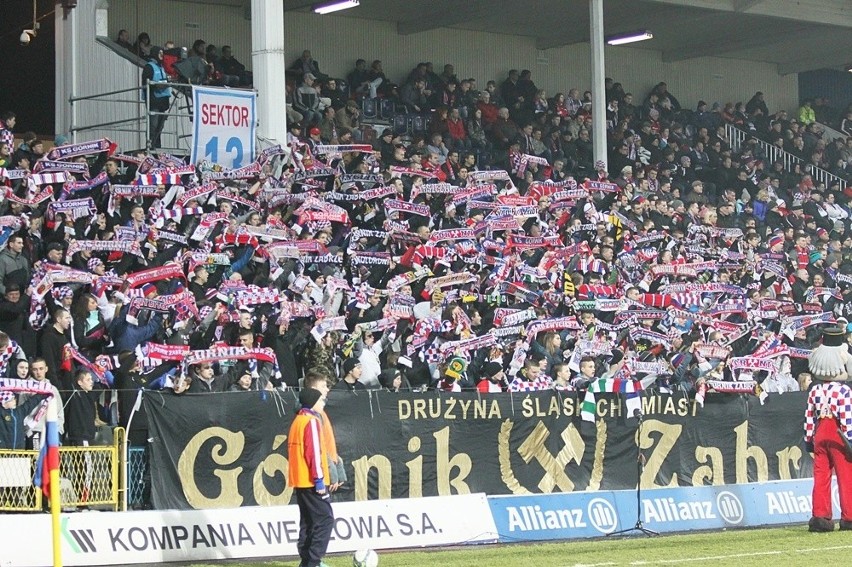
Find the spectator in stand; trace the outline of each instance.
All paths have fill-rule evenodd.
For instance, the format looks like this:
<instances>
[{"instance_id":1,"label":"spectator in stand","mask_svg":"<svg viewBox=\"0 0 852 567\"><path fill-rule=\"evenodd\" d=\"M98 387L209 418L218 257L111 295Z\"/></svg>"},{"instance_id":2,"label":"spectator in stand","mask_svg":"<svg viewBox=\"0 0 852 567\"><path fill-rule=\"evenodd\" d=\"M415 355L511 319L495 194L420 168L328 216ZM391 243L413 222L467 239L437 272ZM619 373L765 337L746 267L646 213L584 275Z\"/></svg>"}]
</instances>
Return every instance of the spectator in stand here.
<instances>
[{"instance_id":1,"label":"spectator in stand","mask_svg":"<svg viewBox=\"0 0 852 567\"><path fill-rule=\"evenodd\" d=\"M464 123L460 116L460 112L458 108L451 108L447 121L448 132L451 143L458 151L464 151L470 149L471 143L468 138Z\"/></svg>"},{"instance_id":2,"label":"spectator in stand","mask_svg":"<svg viewBox=\"0 0 852 567\"><path fill-rule=\"evenodd\" d=\"M251 73L246 70L246 67L233 56L231 46L226 45L221 48L221 53L214 65L215 69L223 74L223 75L237 77L237 84L240 86L251 86L253 81Z\"/></svg>"},{"instance_id":3,"label":"spectator in stand","mask_svg":"<svg viewBox=\"0 0 852 567\"><path fill-rule=\"evenodd\" d=\"M0 251L0 294L6 294L6 285L10 283L17 283L19 290L29 285L31 270L30 264L26 256L22 254L24 245L22 237L16 234L10 237L4 250Z\"/></svg>"},{"instance_id":4,"label":"spectator in stand","mask_svg":"<svg viewBox=\"0 0 852 567\"><path fill-rule=\"evenodd\" d=\"M16 450L21 451L26 448L26 439L24 422L26 418L44 399L44 395L32 395L25 399L21 395L21 401L14 393L3 391L0 395L0 450Z\"/></svg>"},{"instance_id":5,"label":"spectator in stand","mask_svg":"<svg viewBox=\"0 0 852 567\"><path fill-rule=\"evenodd\" d=\"M344 361L342 368L343 377L331 388L334 390L342 390L352 392L362 391L367 389L365 385L359 380L362 372L362 366L360 360L353 358L349 358Z\"/></svg>"},{"instance_id":6,"label":"spectator in stand","mask_svg":"<svg viewBox=\"0 0 852 567\"><path fill-rule=\"evenodd\" d=\"M489 151L492 145L487 136L487 132L488 124L485 123L482 109L478 107L472 113L471 118L466 122L467 135L472 147L477 149Z\"/></svg>"},{"instance_id":7,"label":"spectator in stand","mask_svg":"<svg viewBox=\"0 0 852 567\"><path fill-rule=\"evenodd\" d=\"M19 344L25 353L35 353L35 335L29 324L30 300L29 295L22 293L19 284L11 282L6 285L5 293L0 304L0 330Z\"/></svg>"},{"instance_id":8,"label":"spectator in stand","mask_svg":"<svg viewBox=\"0 0 852 567\"><path fill-rule=\"evenodd\" d=\"M418 78L412 83L408 83L404 85L400 94L402 100L409 112L423 114L429 111L428 102L425 92L426 83L424 78Z\"/></svg>"},{"instance_id":9,"label":"spectator in stand","mask_svg":"<svg viewBox=\"0 0 852 567\"><path fill-rule=\"evenodd\" d=\"M376 88L370 88L369 73L365 59L357 59L355 65L355 67L346 77L350 92L353 97L366 95L375 99L377 95Z\"/></svg>"},{"instance_id":10,"label":"spectator in stand","mask_svg":"<svg viewBox=\"0 0 852 567\"><path fill-rule=\"evenodd\" d=\"M133 45L132 51L138 56L143 59L148 59L152 56L151 54L152 46L150 37L148 33L143 32L138 35L136 42Z\"/></svg>"},{"instance_id":11,"label":"spectator in stand","mask_svg":"<svg viewBox=\"0 0 852 567\"><path fill-rule=\"evenodd\" d=\"M13 168L13 156L11 147L4 141L0 141L0 168L9 169Z\"/></svg>"},{"instance_id":12,"label":"spectator in stand","mask_svg":"<svg viewBox=\"0 0 852 567\"><path fill-rule=\"evenodd\" d=\"M303 82L296 90L294 100L294 109L304 116L302 121L306 127L319 123L322 117L320 106L319 94L315 86L316 76L310 73L306 73L303 77Z\"/></svg>"},{"instance_id":13,"label":"spectator in stand","mask_svg":"<svg viewBox=\"0 0 852 567\"><path fill-rule=\"evenodd\" d=\"M37 406L27 417L24 421L27 439L27 448L39 451L45 442L44 434L47 416L46 413ZM34 358L29 366L30 378L38 382L47 382L47 365L44 359L40 358ZM52 383L50 387L57 402L57 429L60 436L64 434L65 417L64 406L61 402L62 398L58 389Z\"/></svg>"},{"instance_id":14,"label":"spectator in stand","mask_svg":"<svg viewBox=\"0 0 852 567\"><path fill-rule=\"evenodd\" d=\"M327 106L323 112L323 117L318 126L320 131L320 136L323 142L333 144L339 143L338 127L335 118L336 113L334 108L331 106Z\"/></svg>"},{"instance_id":15,"label":"spectator in stand","mask_svg":"<svg viewBox=\"0 0 852 567\"><path fill-rule=\"evenodd\" d=\"M34 165L36 161L43 156L43 143L39 140L34 132L25 132L22 136L22 142L15 151L12 157L12 162L17 167L24 159L30 165Z\"/></svg>"},{"instance_id":16,"label":"spectator in stand","mask_svg":"<svg viewBox=\"0 0 852 567\"><path fill-rule=\"evenodd\" d=\"M372 98L376 98L378 94L378 89L384 84L387 88L388 82L383 70L381 60L374 60L371 65L367 76L367 80L369 84L369 91Z\"/></svg>"},{"instance_id":17,"label":"spectator in stand","mask_svg":"<svg viewBox=\"0 0 852 567\"><path fill-rule=\"evenodd\" d=\"M318 62L313 59L310 50L304 50L300 58L293 62L288 69L297 79L304 81L305 75L310 75L314 77L313 81L324 81L329 77L320 71Z\"/></svg>"},{"instance_id":18,"label":"spectator in stand","mask_svg":"<svg viewBox=\"0 0 852 567\"><path fill-rule=\"evenodd\" d=\"M134 51L134 46L130 42L130 37L129 32L125 29L120 29L117 35L116 43L121 47L130 51Z\"/></svg>"},{"instance_id":19,"label":"spectator in stand","mask_svg":"<svg viewBox=\"0 0 852 567\"><path fill-rule=\"evenodd\" d=\"M802 103L797 112L797 117L799 123L806 126L816 121L815 113L812 107L812 99L805 99Z\"/></svg>"},{"instance_id":20,"label":"spectator in stand","mask_svg":"<svg viewBox=\"0 0 852 567\"><path fill-rule=\"evenodd\" d=\"M204 362L191 366L189 376L191 380L188 390L189 393L204 393L223 392L227 390L229 385L226 377L221 375L215 375L213 365L211 362Z\"/></svg>"},{"instance_id":21,"label":"spectator in stand","mask_svg":"<svg viewBox=\"0 0 852 567\"><path fill-rule=\"evenodd\" d=\"M323 101L326 106L330 106L336 110L336 111L344 107L345 103L342 96L336 80L332 78L329 78L323 83L320 92L321 99L325 99L329 102Z\"/></svg>"},{"instance_id":22,"label":"spectator in stand","mask_svg":"<svg viewBox=\"0 0 852 567\"><path fill-rule=\"evenodd\" d=\"M362 137L361 126L361 117L360 110L357 103L353 100L348 100L343 107L335 113L335 119L338 129L351 131L355 140L360 141Z\"/></svg>"},{"instance_id":23,"label":"spectator in stand","mask_svg":"<svg viewBox=\"0 0 852 567\"><path fill-rule=\"evenodd\" d=\"M849 138L852 138L852 110L846 112L844 117L841 121L839 127L839 131Z\"/></svg>"},{"instance_id":24,"label":"spectator in stand","mask_svg":"<svg viewBox=\"0 0 852 567\"><path fill-rule=\"evenodd\" d=\"M13 133L16 123L16 116L14 112L6 111L0 115L0 143L5 144L10 155L14 148L14 137Z\"/></svg>"},{"instance_id":25,"label":"spectator in stand","mask_svg":"<svg viewBox=\"0 0 852 567\"><path fill-rule=\"evenodd\" d=\"M102 384L95 384L91 371L85 370L79 370L74 374L73 388L65 403L65 413L66 425L65 443L74 446L90 446L94 443L98 425L103 424L98 417L96 411L97 400L101 394ZM86 486L91 483L91 461L86 458Z\"/></svg>"},{"instance_id":26,"label":"spectator in stand","mask_svg":"<svg viewBox=\"0 0 852 567\"><path fill-rule=\"evenodd\" d=\"M70 342L69 334L72 321L70 313L65 308L56 308L51 317L51 325L45 328L40 337L38 344L39 348L38 353L47 363L47 376L52 385L61 391L66 391L70 389L70 378L61 369L66 359L64 349Z\"/></svg>"}]
</instances>

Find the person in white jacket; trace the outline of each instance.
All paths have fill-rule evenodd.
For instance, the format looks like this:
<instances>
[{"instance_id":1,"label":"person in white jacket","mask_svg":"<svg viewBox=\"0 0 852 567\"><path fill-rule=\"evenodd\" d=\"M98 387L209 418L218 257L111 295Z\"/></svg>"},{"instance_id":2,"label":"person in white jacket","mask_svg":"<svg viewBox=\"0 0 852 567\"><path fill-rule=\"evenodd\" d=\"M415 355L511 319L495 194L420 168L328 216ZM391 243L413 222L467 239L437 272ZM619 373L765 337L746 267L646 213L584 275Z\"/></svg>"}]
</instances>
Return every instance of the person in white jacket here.
<instances>
[{"instance_id":1,"label":"person in white jacket","mask_svg":"<svg viewBox=\"0 0 852 567\"><path fill-rule=\"evenodd\" d=\"M386 346L390 342L387 335L383 335L380 340L376 340L375 335L371 332L365 332L358 341L356 349L360 348L360 353L358 359L361 365L362 371L359 381L365 385L368 389L376 389L381 388L381 384L379 380L379 375L382 369L379 357Z\"/></svg>"}]
</instances>

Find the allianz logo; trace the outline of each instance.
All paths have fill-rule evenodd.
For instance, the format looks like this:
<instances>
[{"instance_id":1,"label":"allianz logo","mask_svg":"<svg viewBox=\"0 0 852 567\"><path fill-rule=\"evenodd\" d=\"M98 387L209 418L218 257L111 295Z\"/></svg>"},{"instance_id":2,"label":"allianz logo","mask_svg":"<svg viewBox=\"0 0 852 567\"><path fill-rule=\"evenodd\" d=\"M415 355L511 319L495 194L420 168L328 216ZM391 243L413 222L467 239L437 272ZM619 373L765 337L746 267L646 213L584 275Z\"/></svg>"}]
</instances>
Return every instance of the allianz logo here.
<instances>
[{"instance_id":1,"label":"allianz logo","mask_svg":"<svg viewBox=\"0 0 852 567\"><path fill-rule=\"evenodd\" d=\"M718 493L715 500L703 500L681 501L673 497L643 498L643 508L644 520L649 523L654 522L662 523L669 522L678 522L688 520L706 520L721 519L729 524L740 524L744 517L744 507L737 496L727 491Z\"/></svg>"},{"instance_id":2,"label":"allianz logo","mask_svg":"<svg viewBox=\"0 0 852 567\"><path fill-rule=\"evenodd\" d=\"M591 527L604 534L612 532L616 527L618 523L617 515L614 506L607 500L600 498L590 500L585 510L581 508L567 508L543 510L540 505L524 506L511 506L507 507L509 531L557 530L583 528Z\"/></svg>"},{"instance_id":3,"label":"allianz logo","mask_svg":"<svg viewBox=\"0 0 852 567\"><path fill-rule=\"evenodd\" d=\"M793 490L788 491L775 491L767 492L766 496L767 500L767 511L769 515L782 514L810 514L812 509L811 499L810 495L797 495Z\"/></svg>"}]
</instances>

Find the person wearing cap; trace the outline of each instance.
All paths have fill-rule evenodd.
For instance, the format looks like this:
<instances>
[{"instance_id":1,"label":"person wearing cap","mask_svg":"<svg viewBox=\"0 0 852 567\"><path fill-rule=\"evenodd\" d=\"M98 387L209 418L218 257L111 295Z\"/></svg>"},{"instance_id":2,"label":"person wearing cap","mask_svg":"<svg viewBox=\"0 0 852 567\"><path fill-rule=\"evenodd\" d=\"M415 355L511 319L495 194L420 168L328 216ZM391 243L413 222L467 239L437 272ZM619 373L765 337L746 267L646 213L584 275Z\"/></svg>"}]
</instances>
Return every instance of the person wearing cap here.
<instances>
[{"instance_id":1,"label":"person wearing cap","mask_svg":"<svg viewBox=\"0 0 852 567\"><path fill-rule=\"evenodd\" d=\"M329 486L331 482L327 449L323 439L322 413L325 407L326 399L322 392L313 388L303 388L298 395L300 408L289 430L288 441L288 486L292 487L295 493L300 515L300 527L297 548L301 559L300 567L319 567L326 552L334 522Z\"/></svg>"},{"instance_id":2,"label":"person wearing cap","mask_svg":"<svg viewBox=\"0 0 852 567\"><path fill-rule=\"evenodd\" d=\"M310 149L313 152L318 145L322 145L323 141L321 137L321 129L317 126L312 126L308 131L308 137L305 141L306 144Z\"/></svg>"},{"instance_id":3,"label":"person wearing cap","mask_svg":"<svg viewBox=\"0 0 852 567\"><path fill-rule=\"evenodd\" d=\"M506 386L505 379L505 373L502 365L498 362L493 360L486 363L482 369L482 378L478 383L476 387L480 393L495 393L505 391Z\"/></svg>"},{"instance_id":4,"label":"person wearing cap","mask_svg":"<svg viewBox=\"0 0 852 567\"><path fill-rule=\"evenodd\" d=\"M334 385L332 389L337 390L342 390L352 392L366 390L366 386L359 381L362 370L361 363L358 359L352 358L348 358L343 362L342 369L343 378Z\"/></svg>"},{"instance_id":5,"label":"person wearing cap","mask_svg":"<svg viewBox=\"0 0 852 567\"><path fill-rule=\"evenodd\" d=\"M306 125L315 125L321 120L320 101L319 94L315 86L316 76L311 73L305 73L303 77L303 83L295 90L293 106L295 110L303 115L303 123Z\"/></svg>"},{"instance_id":6,"label":"person wearing cap","mask_svg":"<svg viewBox=\"0 0 852 567\"><path fill-rule=\"evenodd\" d=\"M840 530L852 530L852 446L852 387L848 384L852 373L852 359L845 341L846 329L831 326L823 331L822 344L813 350L808 359L808 366L814 382L809 394L805 413L804 440L807 450L813 454L813 471L812 516L808 524L810 532L826 532L833 531L831 486L832 474L836 475L841 511Z\"/></svg>"}]
</instances>

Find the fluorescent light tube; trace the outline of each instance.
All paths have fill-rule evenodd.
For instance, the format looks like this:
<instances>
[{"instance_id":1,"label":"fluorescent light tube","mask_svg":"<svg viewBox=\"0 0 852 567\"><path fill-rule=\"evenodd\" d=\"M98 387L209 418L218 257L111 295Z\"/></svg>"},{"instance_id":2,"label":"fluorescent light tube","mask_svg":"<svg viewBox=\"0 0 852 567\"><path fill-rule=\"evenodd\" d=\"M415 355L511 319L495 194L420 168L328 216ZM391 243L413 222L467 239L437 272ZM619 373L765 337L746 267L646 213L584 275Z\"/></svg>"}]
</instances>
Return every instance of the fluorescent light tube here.
<instances>
[{"instance_id":1,"label":"fluorescent light tube","mask_svg":"<svg viewBox=\"0 0 852 567\"><path fill-rule=\"evenodd\" d=\"M360 0L342 0L313 6L313 11L318 14L326 14L355 7L356 7L360 4Z\"/></svg>"},{"instance_id":2,"label":"fluorescent light tube","mask_svg":"<svg viewBox=\"0 0 852 567\"><path fill-rule=\"evenodd\" d=\"M606 43L613 46L626 44L645 40L652 39L653 35L650 31L644 30L645 31L633 32L610 37L606 39Z\"/></svg>"}]
</instances>

